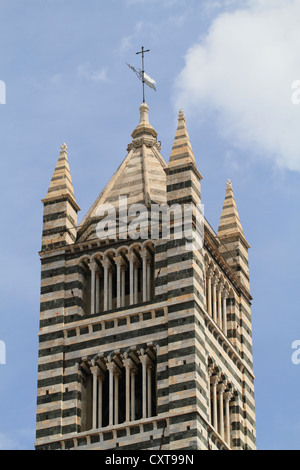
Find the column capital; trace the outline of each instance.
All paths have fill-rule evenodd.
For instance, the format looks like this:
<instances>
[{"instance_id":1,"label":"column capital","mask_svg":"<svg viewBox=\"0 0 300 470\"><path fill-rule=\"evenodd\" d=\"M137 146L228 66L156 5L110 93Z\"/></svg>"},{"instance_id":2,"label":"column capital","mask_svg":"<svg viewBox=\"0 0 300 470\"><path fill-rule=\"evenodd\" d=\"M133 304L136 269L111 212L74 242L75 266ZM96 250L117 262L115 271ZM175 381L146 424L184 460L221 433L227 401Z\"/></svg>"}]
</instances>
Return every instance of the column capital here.
<instances>
[{"instance_id":1,"label":"column capital","mask_svg":"<svg viewBox=\"0 0 300 470\"><path fill-rule=\"evenodd\" d=\"M212 383L214 386L218 384L219 381L219 377L216 375L212 375Z\"/></svg>"},{"instance_id":2,"label":"column capital","mask_svg":"<svg viewBox=\"0 0 300 470\"><path fill-rule=\"evenodd\" d=\"M133 375L136 375L138 371L137 367L135 366L130 369L130 373Z\"/></svg>"},{"instance_id":3,"label":"column capital","mask_svg":"<svg viewBox=\"0 0 300 470\"><path fill-rule=\"evenodd\" d=\"M143 260L145 259L146 260L150 260L151 262L151 255L147 249L148 248L143 248L140 253Z\"/></svg>"},{"instance_id":4,"label":"column capital","mask_svg":"<svg viewBox=\"0 0 300 470\"><path fill-rule=\"evenodd\" d=\"M109 362L108 363L107 361L106 366L109 372L110 371L115 372L116 367L117 367L115 363L112 361Z\"/></svg>"},{"instance_id":5,"label":"column capital","mask_svg":"<svg viewBox=\"0 0 300 470\"><path fill-rule=\"evenodd\" d=\"M227 298L229 293L228 285L227 287L224 283L222 293L223 298Z\"/></svg>"},{"instance_id":6,"label":"column capital","mask_svg":"<svg viewBox=\"0 0 300 470\"><path fill-rule=\"evenodd\" d=\"M99 372L99 367L96 365L90 367L90 371L91 371L94 377L94 375L98 376Z\"/></svg>"},{"instance_id":7,"label":"column capital","mask_svg":"<svg viewBox=\"0 0 300 470\"><path fill-rule=\"evenodd\" d=\"M134 252L132 251L126 255L127 259L131 262L134 262L136 258L136 256Z\"/></svg>"},{"instance_id":8,"label":"column capital","mask_svg":"<svg viewBox=\"0 0 300 470\"><path fill-rule=\"evenodd\" d=\"M127 254L127 259L136 266L140 266L140 262L137 256L134 252L129 252L131 253Z\"/></svg>"},{"instance_id":9,"label":"column capital","mask_svg":"<svg viewBox=\"0 0 300 470\"><path fill-rule=\"evenodd\" d=\"M89 267L91 271L96 272L98 268L98 266L95 260L94 260L89 263Z\"/></svg>"},{"instance_id":10,"label":"column capital","mask_svg":"<svg viewBox=\"0 0 300 470\"><path fill-rule=\"evenodd\" d=\"M146 354L142 354L144 355L140 355L139 358L141 363L146 365L146 366L150 365L148 364L151 363L149 356Z\"/></svg>"},{"instance_id":11,"label":"column capital","mask_svg":"<svg viewBox=\"0 0 300 470\"><path fill-rule=\"evenodd\" d=\"M142 355L140 356L139 357L141 363L146 363L148 356L146 355Z\"/></svg>"},{"instance_id":12,"label":"column capital","mask_svg":"<svg viewBox=\"0 0 300 470\"><path fill-rule=\"evenodd\" d=\"M223 383L222 383L218 385L218 390L220 394L223 394L224 393L226 389L226 385Z\"/></svg>"},{"instance_id":13,"label":"column capital","mask_svg":"<svg viewBox=\"0 0 300 470\"><path fill-rule=\"evenodd\" d=\"M110 262L109 258L105 258L101 260L101 265L102 263L103 268L106 268L107 269L111 267L111 260Z\"/></svg>"},{"instance_id":14,"label":"column capital","mask_svg":"<svg viewBox=\"0 0 300 470\"><path fill-rule=\"evenodd\" d=\"M124 265L124 260L122 256L120 255L118 256L117 256L113 258L115 263L117 266L121 266Z\"/></svg>"},{"instance_id":15,"label":"column capital","mask_svg":"<svg viewBox=\"0 0 300 470\"><path fill-rule=\"evenodd\" d=\"M230 402L231 398L233 397L233 393L230 391L228 391L224 393L224 398L227 403Z\"/></svg>"},{"instance_id":16,"label":"column capital","mask_svg":"<svg viewBox=\"0 0 300 470\"><path fill-rule=\"evenodd\" d=\"M131 369L135 369L136 367L132 359L130 358L124 358L126 359L122 359L124 360L122 361L125 368L129 368L131 371Z\"/></svg>"},{"instance_id":17,"label":"column capital","mask_svg":"<svg viewBox=\"0 0 300 470\"><path fill-rule=\"evenodd\" d=\"M212 278L213 274L213 271L211 267L210 266L206 268L206 273L209 278Z\"/></svg>"}]
</instances>

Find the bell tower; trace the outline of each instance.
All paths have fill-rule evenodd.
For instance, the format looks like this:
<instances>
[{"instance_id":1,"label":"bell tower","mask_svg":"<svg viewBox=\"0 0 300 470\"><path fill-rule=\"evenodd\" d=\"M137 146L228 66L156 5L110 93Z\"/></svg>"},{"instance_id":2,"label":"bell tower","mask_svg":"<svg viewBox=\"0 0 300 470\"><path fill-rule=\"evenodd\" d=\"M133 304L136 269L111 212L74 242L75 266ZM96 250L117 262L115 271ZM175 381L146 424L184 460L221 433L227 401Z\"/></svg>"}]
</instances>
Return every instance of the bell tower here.
<instances>
[{"instance_id":1,"label":"bell tower","mask_svg":"<svg viewBox=\"0 0 300 470\"><path fill-rule=\"evenodd\" d=\"M75 200L67 156L67 148L63 144L44 204L44 219L41 256L41 293L37 402L36 449L159 450L256 449L255 430L254 381L251 340L251 298L245 261L247 243L241 228L231 188L228 184L218 235L204 220L202 245L192 244L185 236L184 209L189 208L192 234L196 231L197 209L201 203L201 176L191 144L183 111L179 112L174 142L168 164L163 157L156 131L149 121L149 107L144 101L140 107L140 119L132 134L125 158L81 222L77 225L78 206ZM108 207L118 228L123 224L122 236L99 236L99 224L104 223L102 207ZM137 209L147 214L136 238L124 227L124 208L128 230ZM155 219L159 235L154 237L151 225L153 209L170 214L169 236L164 235L164 220L160 215Z\"/></svg>"}]
</instances>

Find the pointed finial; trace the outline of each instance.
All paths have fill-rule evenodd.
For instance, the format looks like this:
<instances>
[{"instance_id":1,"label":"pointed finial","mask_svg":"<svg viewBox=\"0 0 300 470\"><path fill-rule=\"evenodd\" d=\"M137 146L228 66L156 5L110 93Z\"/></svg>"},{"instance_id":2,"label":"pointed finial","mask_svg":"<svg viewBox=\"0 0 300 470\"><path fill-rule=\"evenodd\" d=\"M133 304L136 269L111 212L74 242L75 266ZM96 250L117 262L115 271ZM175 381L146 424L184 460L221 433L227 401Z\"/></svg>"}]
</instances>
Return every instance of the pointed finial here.
<instances>
[{"instance_id":1,"label":"pointed finial","mask_svg":"<svg viewBox=\"0 0 300 470\"><path fill-rule=\"evenodd\" d=\"M182 109L180 109L178 114L178 118L179 122L181 120L185 121L185 117L184 112Z\"/></svg>"},{"instance_id":2,"label":"pointed finial","mask_svg":"<svg viewBox=\"0 0 300 470\"><path fill-rule=\"evenodd\" d=\"M145 123L146 121L147 125L149 123L148 112L149 114L149 109L148 105L144 102L143 102L139 109L140 109L140 123Z\"/></svg>"},{"instance_id":3,"label":"pointed finial","mask_svg":"<svg viewBox=\"0 0 300 470\"><path fill-rule=\"evenodd\" d=\"M63 143L60 147L61 148L61 152L66 152L68 148L66 144L67 143Z\"/></svg>"},{"instance_id":4,"label":"pointed finial","mask_svg":"<svg viewBox=\"0 0 300 470\"><path fill-rule=\"evenodd\" d=\"M232 183L230 179L228 179L227 182L226 189L232 189Z\"/></svg>"}]
</instances>

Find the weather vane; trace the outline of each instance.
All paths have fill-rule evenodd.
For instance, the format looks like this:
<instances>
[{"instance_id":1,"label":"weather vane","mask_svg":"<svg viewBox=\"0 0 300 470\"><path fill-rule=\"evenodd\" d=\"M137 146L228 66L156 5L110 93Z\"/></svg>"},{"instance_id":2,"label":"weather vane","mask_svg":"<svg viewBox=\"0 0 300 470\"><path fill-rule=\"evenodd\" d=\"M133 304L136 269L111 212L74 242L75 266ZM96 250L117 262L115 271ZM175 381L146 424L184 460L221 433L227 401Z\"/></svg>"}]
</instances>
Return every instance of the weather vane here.
<instances>
[{"instance_id":1,"label":"weather vane","mask_svg":"<svg viewBox=\"0 0 300 470\"><path fill-rule=\"evenodd\" d=\"M142 51L136 52L137 56L138 54L142 54L142 69L137 69L133 67L129 64L127 62L128 67L132 69L136 74L138 78L142 81L143 93L143 104L145 101L145 89L144 87L145 83L150 87L156 91L156 82L150 77L145 73L144 66L144 55L146 52L150 52L150 50L145 50L143 46L142 45L141 50Z\"/></svg>"}]
</instances>

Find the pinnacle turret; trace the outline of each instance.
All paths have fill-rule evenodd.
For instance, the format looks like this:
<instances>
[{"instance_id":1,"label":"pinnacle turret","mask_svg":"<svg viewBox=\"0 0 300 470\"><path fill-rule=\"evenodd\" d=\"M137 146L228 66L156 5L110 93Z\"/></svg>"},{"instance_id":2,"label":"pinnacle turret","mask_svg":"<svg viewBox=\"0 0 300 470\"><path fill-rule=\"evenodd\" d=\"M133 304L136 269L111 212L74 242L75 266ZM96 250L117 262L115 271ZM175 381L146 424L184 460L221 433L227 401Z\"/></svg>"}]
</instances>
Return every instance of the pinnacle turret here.
<instances>
[{"instance_id":1,"label":"pinnacle turret","mask_svg":"<svg viewBox=\"0 0 300 470\"><path fill-rule=\"evenodd\" d=\"M186 121L184 113L182 109L178 112L178 124L170 157L169 162L169 166L179 165L191 162L196 165L195 159L189 137L186 125Z\"/></svg>"},{"instance_id":2,"label":"pinnacle turret","mask_svg":"<svg viewBox=\"0 0 300 470\"><path fill-rule=\"evenodd\" d=\"M56 199L62 195L66 196L70 198L77 209L80 210L76 203L72 181L69 165L67 154L67 146L64 142L61 146L61 150L59 156L58 161L53 174L46 197L42 202Z\"/></svg>"},{"instance_id":3,"label":"pinnacle turret","mask_svg":"<svg viewBox=\"0 0 300 470\"><path fill-rule=\"evenodd\" d=\"M66 244L74 243L77 232L77 213L80 209L76 202L73 187L67 154L67 146L65 143L61 145L61 149L56 167L53 174L46 197L42 201L44 205L43 230L42 241L42 249L55 247Z\"/></svg>"},{"instance_id":4,"label":"pinnacle turret","mask_svg":"<svg viewBox=\"0 0 300 470\"><path fill-rule=\"evenodd\" d=\"M229 178L226 185L226 192L225 199L221 216L218 231L218 239L224 239L234 235L239 235L247 246L248 244L245 238L241 222L239 216L233 192L232 184Z\"/></svg>"},{"instance_id":5,"label":"pinnacle turret","mask_svg":"<svg viewBox=\"0 0 300 470\"><path fill-rule=\"evenodd\" d=\"M221 243L219 250L229 265L237 274L240 280L249 291L249 275L248 254L248 250L250 247L245 237L234 197L231 180L227 180L225 199L218 229L218 238Z\"/></svg>"}]
</instances>

